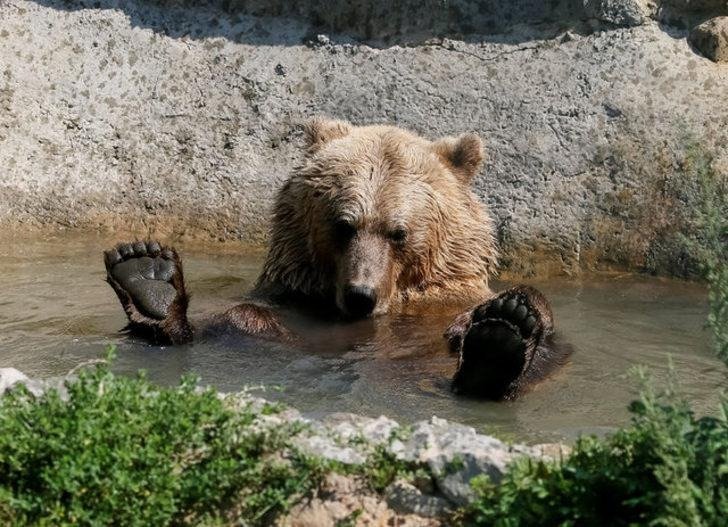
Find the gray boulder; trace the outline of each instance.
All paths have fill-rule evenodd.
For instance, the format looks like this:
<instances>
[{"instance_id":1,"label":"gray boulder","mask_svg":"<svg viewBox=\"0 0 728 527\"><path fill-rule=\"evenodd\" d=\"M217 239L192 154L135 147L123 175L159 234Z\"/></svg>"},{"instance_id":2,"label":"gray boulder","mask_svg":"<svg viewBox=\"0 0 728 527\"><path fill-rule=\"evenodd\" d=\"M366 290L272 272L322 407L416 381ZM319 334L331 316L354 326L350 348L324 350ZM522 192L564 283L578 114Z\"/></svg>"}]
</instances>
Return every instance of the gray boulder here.
<instances>
[{"instance_id":1,"label":"gray boulder","mask_svg":"<svg viewBox=\"0 0 728 527\"><path fill-rule=\"evenodd\" d=\"M662 7L672 8L683 13L698 12L713 12L728 11L728 0L662 0L660 3Z\"/></svg>"},{"instance_id":2,"label":"gray boulder","mask_svg":"<svg viewBox=\"0 0 728 527\"><path fill-rule=\"evenodd\" d=\"M494 437L477 434L473 428L434 417L430 420L419 422L415 424L409 437L403 440L394 440L389 448L398 458L406 461L415 462L428 466L435 479L438 488L447 499L458 505L465 505L474 498L470 483L474 477L485 474L495 483L500 481L509 463L519 456L533 453L527 446L514 449Z\"/></svg>"},{"instance_id":3,"label":"gray boulder","mask_svg":"<svg viewBox=\"0 0 728 527\"><path fill-rule=\"evenodd\" d=\"M0 395L4 394L18 384L24 384L31 393L37 396L43 393L44 387L42 382L28 378L25 374L14 368L0 368Z\"/></svg>"},{"instance_id":4,"label":"gray boulder","mask_svg":"<svg viewBox=\"0 0 728 527\"><path fill-rule=\"evenodd\" d=\"M366 417L348 413L334 413L319 421L307 421L308 429L294 439L294 444L305 453L321 457L328 460L353 465L365 463L367 457L377 445L387 443L395 430L399 428L399 424L394 421L383 416L376 418Z\"/></svg>"},{"instance_id":5,"label":"gray boulder","mask_svg":"<svg viewBox=\"0 0 728 527\"><path fill-rule=\"evenodd\" d=\"M711 19L695 27L691 32L689 36L690 43L705 57L715 62L728 62L728 15Z\"/></svg>"},{"instance_id":6,"label":"gray boulder","mask_svg":"<svg viewBox=\"0 0 728 527\"><path fill-rule=\"evenodd\" d=\"M397 481L391 484L385 491L387 503L392 509L399 513L406 514L414 514L426 517L442 517L452 510L450 503L446 500L440 497L423 494L417 487L405 481Z\"/></svg>"},{"instance_id":7,"label":"gray boulder","mask_svg":"<svg viewBox=\"0 0 728 527\"><path fill-rule=\"evenodd\" d=\"M650 0L584 0L583 2L585 11L588 16L613 25L629 27L641 25L647 22L656 14L658 7L657 2Z\"/></svg>"}]
</instances>

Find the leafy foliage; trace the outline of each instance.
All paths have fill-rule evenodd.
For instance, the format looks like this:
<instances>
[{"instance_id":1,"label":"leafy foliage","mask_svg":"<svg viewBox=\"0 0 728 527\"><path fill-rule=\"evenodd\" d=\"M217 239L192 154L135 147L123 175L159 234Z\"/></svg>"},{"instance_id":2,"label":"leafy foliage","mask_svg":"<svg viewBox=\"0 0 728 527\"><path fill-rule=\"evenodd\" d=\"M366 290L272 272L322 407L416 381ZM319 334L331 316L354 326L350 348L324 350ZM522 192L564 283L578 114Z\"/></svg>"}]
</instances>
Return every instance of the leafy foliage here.
<instances>
[{"instance_id":1,"label":"leafy foliage","mask_svg":"<svg viewBox=\"0 0 728 527\"><path fill-rule=\"evenodd\" d=\"M712 330L713 334L715 351L721 360L728 366L728 263L708 269L708 277L710 282L709 297L710 311L708 317L708 324Z\"/></svg>"},{"instance_id":2,"label":"leafy foliage","mask_svg":"<svg viewBox=\"0 0 728 527\"><path fill-rule=\"evenodd\" d=\"M568 459L557 462L523 460L510 468L500 485L494 485L487 479L476 479L473 483L479 498L462 514L464 524L510 527L533 525L558 525L567 526L588 525L723 526L728 515L728 397L723 396L717 417L695 417L686 401L678 396L671 385L662 393L656 393L645 380L639 400L631 405L632 425L604 439L586 437L579 439ZM707 275L710 282L710 306L709 325L712 329L718 354L728 365L728 266L719 252L707 254ZM717 245L713 249L725 252L725 247Z\"/></svg>"},{"instance_id":3,"label":"leafy foliage","mask_svg":"<svg viewBox=\"0 0 728 527\"><path fill-rule=\"evenodd\" d=\"M723 401L720 416L696 419L686 404L671 393L657 395L646 387L640 399L632 405L633 424L605 439L587 437L580 439L568 459L558 462L524 460L511 468L500 485L496 486L484 479L474 482L479 498L466 513L464 524L511 527L533 525L592 525L723 526L728 513L728 400Z\"/></svg>"},{"instance_id":4,"label":"leafy foliage","mask_svg":"<svg viewBox=\"0 0 728 527\"><path fill-rule=\"evenodd\" d=\"M688 138L685 158L683 164L684 171L692 176L688 179L693 182L694 207L689 222L692 231L699 233L699 240L692 240L685 237L684 242L694 257L700 264L702 272L709 284L709 301L710 311L707 322L712 331L717 355L728 365L728 174L722 174L715 169L713 156Z\"/></svg>"},{"instance_id":5,"label":"leafy foliage","mask_svg":"<svg viewBox=\"0 0 728 527\"><path fill-rule=\"evenodd\" d=\"M361 475L375 492L382 492L392 483L396 480L401 479L411 480L416 478L421 479L430 479L430 475L419 464L405 461L399 459L382 445L377 445L364 464L349 469L349 473Z\"/></svg>"},{"instance_id":6,"label":"leafy foliage","mask_svg":"<svg viewBox=\"0 0 728 527\"><path fill-rule=\"evenodd\" d=\"M187 377L175 388L156 388L140 376L134 379L114 376L106 366L99 366L67 384L68 398L65 402L57 390L51 390L37 399L21 388L0 399L0 524L80 525L154 525L211 523L239 518L249 525L262 524L273 514L286 509L293 498L309 491L321 477L322 466L292 453L286 458L281 456L292 430L286 425L266 430L255 426L256 413L248 409L229 409L214 391L197 391L194 379Z\"/></svg>"}]
</instances>

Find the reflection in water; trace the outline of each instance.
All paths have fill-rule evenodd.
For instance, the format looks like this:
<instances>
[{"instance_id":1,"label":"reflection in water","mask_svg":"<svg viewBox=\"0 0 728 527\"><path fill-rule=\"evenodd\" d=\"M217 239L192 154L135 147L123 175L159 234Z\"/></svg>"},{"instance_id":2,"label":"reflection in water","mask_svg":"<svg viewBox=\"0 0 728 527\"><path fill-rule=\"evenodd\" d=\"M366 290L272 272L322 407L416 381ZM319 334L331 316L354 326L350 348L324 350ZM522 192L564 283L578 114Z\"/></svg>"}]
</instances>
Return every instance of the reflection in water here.
<instances>
[{"instance_id":1,"label":"reflection in water","mask_svg":"<svg viewBox=\"0 0 728 527\"><path fill-rule=\"evenodd\" d=\"M711 356L705 324L705 289L694 284L629 275L598 275L571 281L560 279L536 283L552 301L561 337L577 349L569 366L516 403L493 403L454 398L448 389L456 360L447 350L441 334L450 321L451 315L391 316L351 323L319 321L289 313L289 322L302 337L295 347L247 339L201 342L175 348L159 348L125 338L119 331L126 319L111 289L105 283L100 251L108 241L64 239L5 244L0 253L0 367L13 366L33 376L49 377L62 375L84 360L100 356L107 344L118 344L117 370L130 373L143 368L158 383L176 383L181 374L192 372L222 390L236 390L246 386L266 386L266 397L283 400L314 416L336 411L348 411L375 416L382 414L407 422L436 415L473 425L480 430L529 441L575 437L580 432L602 432L627 422L626 404L633 398L634 383L626 374L631 366L644 363L659 380L667 375L668 356L672 357L681 385L699 413L714 407L723 377L720 363ZM217 254L183 247L189 291L193 294L191 314L194 318L236 303L253 284L261 262L261 255Z\"/></svg>"}]
</instances>

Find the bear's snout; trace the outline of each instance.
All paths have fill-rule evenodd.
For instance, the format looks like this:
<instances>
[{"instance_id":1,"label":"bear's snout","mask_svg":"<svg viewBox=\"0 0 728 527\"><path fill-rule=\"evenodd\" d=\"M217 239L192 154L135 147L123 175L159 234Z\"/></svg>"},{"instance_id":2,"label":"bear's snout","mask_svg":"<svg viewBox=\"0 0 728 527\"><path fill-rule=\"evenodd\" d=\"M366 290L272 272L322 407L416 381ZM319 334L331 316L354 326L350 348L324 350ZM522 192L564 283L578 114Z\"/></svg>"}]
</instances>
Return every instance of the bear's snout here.
<instances>
[{"instance_id":1,"label":"bear's snout","mask_svg":"<svg viewBox=\"0 0 728 527\"><path fill-rule=\"evenodd\" d=\"M357 318L362 318L369 315L373 312L377 302L377 293L372 287L356 285L349 285L345 287L343 298L344 302L344 306L348 314Z\"/></svg>"}]
</instances>

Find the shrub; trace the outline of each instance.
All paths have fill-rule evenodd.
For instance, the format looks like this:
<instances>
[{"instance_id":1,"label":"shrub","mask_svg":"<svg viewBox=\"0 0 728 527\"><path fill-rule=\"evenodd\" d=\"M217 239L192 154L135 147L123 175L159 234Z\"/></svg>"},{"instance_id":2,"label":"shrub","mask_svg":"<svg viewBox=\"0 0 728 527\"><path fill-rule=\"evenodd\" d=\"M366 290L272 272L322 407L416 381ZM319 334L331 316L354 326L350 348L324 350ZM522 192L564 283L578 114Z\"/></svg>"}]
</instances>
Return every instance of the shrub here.
<instances>
[{"instance_id":1,"label":"shrub","mask_svg":"<svg viewBox=\"0 0 728 527\"><path fill-rule=\"evenodd\" d=\"M712 330L715 350L720 359L728 366L728 265L721 265L708 270L708 277L710 281L709 297L710 311L708 317L708 324Z\"/></svg>"},{"instance_id":2,"label":"shrub","mask_svg":"<svg viewBox=\"0 0 728 527\"><path fill-rule=\"evenodd\" d=\"M0 524L91 525L142 525L195 524L240 519L247 525L264 524L270 516L287 508L293 499L315 486L321 474L320 465L292 453L286 458L281 456L293 431L287 424L266 431L254 425L256 415L251 409L231 409L212 391L197 391L194 378L185 378L177 388L156 388L142 377L128 378L114 376L106 366L99 366L67 384L68 400L64 401L55 389L36 399L22 388L0 398Z\"/></svg>"},{"instance_id":3,"label":"shrub","mask_svg":"<svg viewBox=\"0 0 728 527\"><path fill-rule=\"evenodd\" d=\"M671 393L658 395L646 388L639 401L632 404L632 425L605 439L586 437L580 439L568 459L557 462L524 460L511 467L501 484L496 486L483 479L473 482L479 497L464 515L464 524L511 527L537 525L598 525L723 526L728 514L728 401L724 399L718 417L695 418L687 405Z\"/></svg>"},{"instance_id":4,"label":"shrub","mask_svg":"<svg viewBox=\"0 0 728 527\"><path fill-rule=\"evenodd\" d=\"M498 486L483 478L473 481L478 499L461 515L464 524L510 527L524 526L579 525L722 526L728 517L728 397L723 396L716 417L695 417L686 401L677 396L671 386L663 393L657 393L644 381L640 399L631 405L632 425L606 438L584 437L577 442L572 453L566 460L547 462L527 459L513 465ZM724 188L712 185L718 178L708 169L710 161L697 150L690 159L699 178L704 178L699 206L695 212L696 231L703 235L700 245L692 244L709 282L710 326L718 356L728 365L728 200Z\"/></svg>"},{"instance_id":5,"label":"shrub","mask_svg":"<svg viewBox=\"0 0 728 527\"><path fill-rule=\"evenodd\" d=\"M695 260L699 261L702 274L709 284L709 308L708 324L712 331L716 353L728 367L728 174L722 174L715 169L713 156L693 141L687 139L687 153L683 164L686 172L692 175L689 180L694 182L692 212L688 224L691 231L699 234L696 238L683 237L683 241Z\"/></svg>"}]
</instances>

